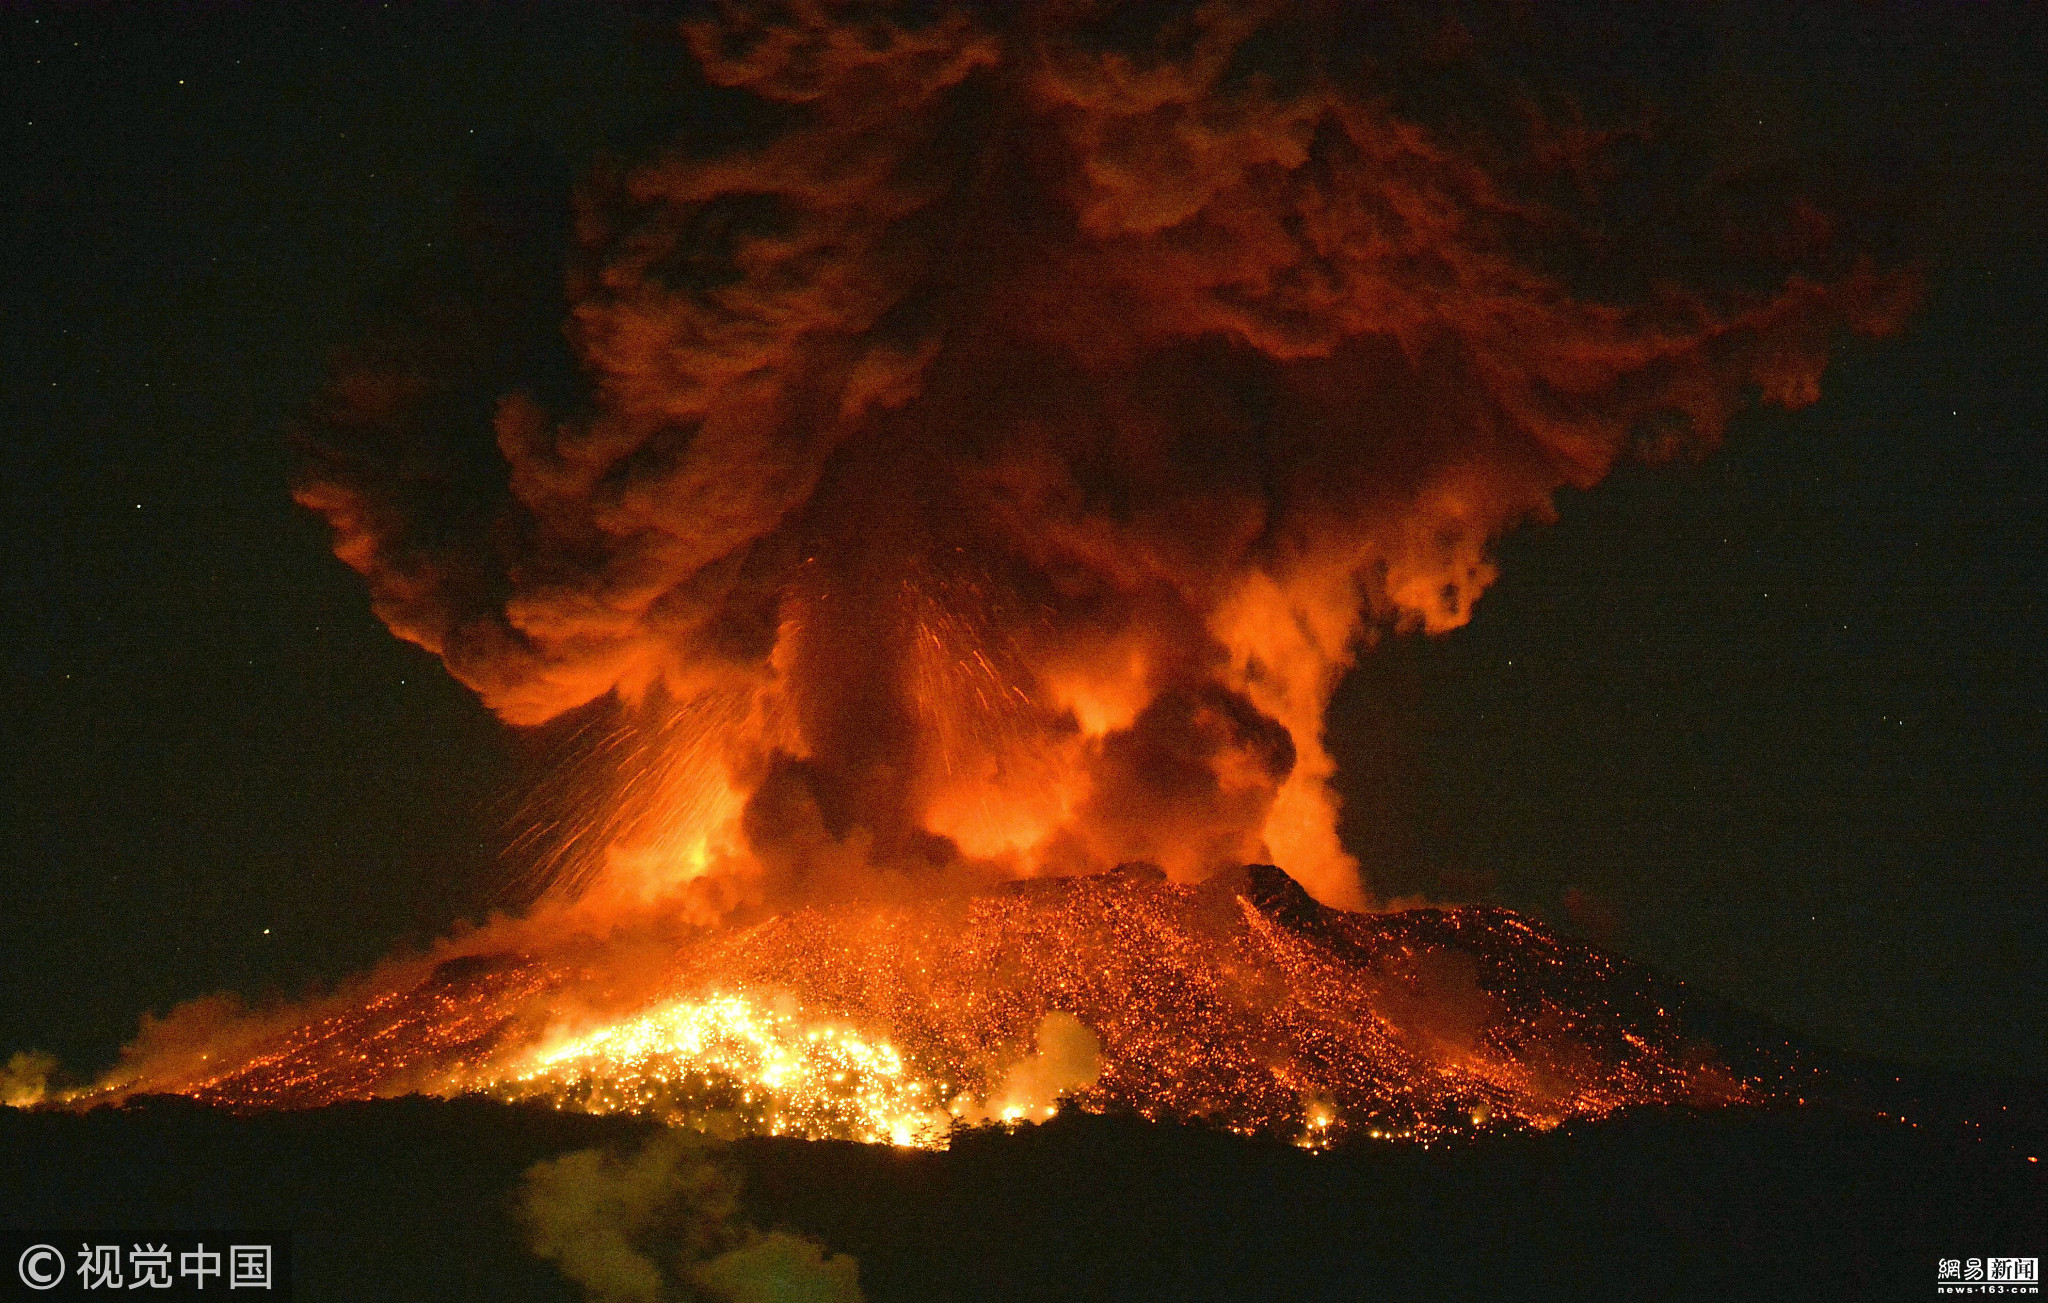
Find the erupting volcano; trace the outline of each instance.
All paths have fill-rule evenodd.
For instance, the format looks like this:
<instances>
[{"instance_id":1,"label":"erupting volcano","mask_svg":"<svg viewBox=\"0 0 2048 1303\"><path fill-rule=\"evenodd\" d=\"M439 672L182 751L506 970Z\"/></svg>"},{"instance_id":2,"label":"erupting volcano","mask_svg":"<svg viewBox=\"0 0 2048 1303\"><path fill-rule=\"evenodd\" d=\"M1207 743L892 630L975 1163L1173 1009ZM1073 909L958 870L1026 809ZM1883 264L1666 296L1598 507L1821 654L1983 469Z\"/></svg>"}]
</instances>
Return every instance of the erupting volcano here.
<instances>
[{"instance_id":1,"label":"erupting volcano","mask_svg":"<svg viewBox=\"0 0 2048 1303\"><path fill-rule=\"evenodd\" d=\"M297 500L324 516L392 631L432 651L510 725L558 729L572 754L534 806L541 885L531 907L310 1007L219 1021L200 1008L153 1025L96 1097L168 1089L239 1107L298 1106L420 1089L646 1112L710 1129L936 1144L954 1122L1041 1117L1060 1099L1325 1144L1347 1135L1418 1137L1603 1114L1631 1104L1760 1100L1770 1085L1735 1071L1683 1021L1678 991L1502 909L1377 911L1368 871L1341 844L1324 712L1354 656L1378 637L1458 628L1493 577L1490 542L1629 457L1704 453L1745 402L1810 403L1836 335L1892 329L1914 286L1845 252L1813 207L1702 183L1676 194L1624 181L1644 129L1594 130L1580 110L1507 85L1454 40L1337 6L732 4L684 26L702 122L651 161L599 168L579 193L566 293L576 383L542 383L492 330L497 308L439 306L349 355L301 432Z\"/></svg>"}]
</instances>

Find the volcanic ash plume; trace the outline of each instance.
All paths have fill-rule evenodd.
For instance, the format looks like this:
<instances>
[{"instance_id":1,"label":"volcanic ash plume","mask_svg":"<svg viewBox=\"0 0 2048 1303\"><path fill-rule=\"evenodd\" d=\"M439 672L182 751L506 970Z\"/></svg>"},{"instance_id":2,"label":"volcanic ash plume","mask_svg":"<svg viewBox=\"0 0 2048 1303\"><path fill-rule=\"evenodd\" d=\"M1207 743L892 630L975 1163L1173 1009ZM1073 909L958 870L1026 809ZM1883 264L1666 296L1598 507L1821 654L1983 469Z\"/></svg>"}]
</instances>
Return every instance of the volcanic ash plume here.
<instances>
[{"instance_id":1,"label":"volcanic ash plume","mask_svg":"<svg viewBox=\"0 0 2048 1303\"><path fill-rule=\"evenodd\" d=\"M1599 202L1600 138L1521 104L1406 114L1388 79L1397 60L1328 6L906 6L731 2L682 29L717 120L747 124L591 178L578 201L567 320L582 392L545 399L513 385L494 405L499 487L463 497L443 468L463 439L432 352L366 351L341 373L307 431L298 500L324 515L393 631L431 650L511 724L611 710L555 834L558 893L601 911L648 905L692 917L932 882L1079 873L1146 861L1184 883L1245 862L1278 862L1322 902L1356 909L1371 895L1337 837L1324 707L1368 631L1458 627L1493 576L1488 541L1634 452L1708 448L1748 396L1790 407L1812 402L1833 331L1887 329L1909 285L1840 258L1714 283L1707 246L1684 249L1685 286Z\"/></svg>"}]
</instances>

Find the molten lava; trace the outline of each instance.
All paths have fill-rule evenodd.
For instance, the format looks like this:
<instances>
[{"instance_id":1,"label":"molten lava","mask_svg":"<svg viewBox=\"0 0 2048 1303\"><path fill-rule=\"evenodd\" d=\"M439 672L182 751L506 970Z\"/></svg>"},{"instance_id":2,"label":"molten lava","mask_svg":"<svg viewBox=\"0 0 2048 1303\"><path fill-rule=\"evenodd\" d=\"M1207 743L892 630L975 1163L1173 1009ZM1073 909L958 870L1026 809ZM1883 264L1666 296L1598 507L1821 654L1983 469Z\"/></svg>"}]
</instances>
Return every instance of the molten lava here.
<instances>
[{"instance_id":1,"label":"molten lava","mask_svg":"<svg viewBox=\"0 0 2048 1303\"><path fill-rule=\"evenodd\" d=\"M1324 1145L1347 1137L1428 1138L1489 1127L1544 1126L1650 1103L1716 1104L1763 1099L1761 1083L1740 1081L1682 1021L1680 995L1629 964L1557 937L1509 911L1475 908L1360 915L1318 905L1276 869L1257 868L1182 887L1146 870L1034 882L965 897L811 907L661 943L592 939L537 955L488 933L383 992L251 1036L233 1057L120 1080L115 1094L171 1090L234 1108L301 1107L410 1091L548 1100L558 1107L643 1113L723 1134L788 1134L910 1144L941 1144L954 1121L1038 1119L1063 1095L1083 1109L1115 1109ZM659 980L644 980L657 948Z\"/></svg>"}]
</instances>

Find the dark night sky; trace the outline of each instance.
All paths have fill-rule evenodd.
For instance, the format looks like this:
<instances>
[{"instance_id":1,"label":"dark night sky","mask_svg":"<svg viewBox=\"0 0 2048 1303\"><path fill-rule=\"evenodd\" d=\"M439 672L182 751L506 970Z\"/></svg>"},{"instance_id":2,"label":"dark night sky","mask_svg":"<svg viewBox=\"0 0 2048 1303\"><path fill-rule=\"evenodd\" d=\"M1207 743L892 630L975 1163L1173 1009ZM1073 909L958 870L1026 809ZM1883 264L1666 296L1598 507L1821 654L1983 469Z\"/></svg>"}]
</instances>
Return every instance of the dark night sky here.
<instances>
[{"instance_id":1,"label":"dark night sky","mask_svg":"<svg viewBox=\"0 0 2048 1303\"><path fill-rule=\"evenodd\" d=\"M1 20L0 419L5 423L0 854L0 1050L47 1047L80 1071L103 1066L143 1012L214 990L296 992L433 937L502 898L499 849L513 825L521 746L426 654L389 636L313 521L288 502L284 432L341 346L457 234L465 194L523 194L551 222L574 175L600 147L641 141L667 117L670 52L618 11L357 6L305 20L255 8L116 19L98 8L13 9ZM2044 508L2048 354L2043 338L2047 32L2039 10L1868 6L1751 18L1719 7L1558 34L1570 57L1619 63L1688 114L1809 147L1907 196L1890 238L1930 272L1930 302L1903 339L1845 347L1814 409L1741 419L1724 450L1699 466L1627 469L1500 547L1504 575L1464 631L1382 645L1341 693L1332 722L1354 842L1384 891L1485 898L1534 911L1832 1045L1934 1063L2048 1076L2044 959Z\"/></svg>"}]
</instances>

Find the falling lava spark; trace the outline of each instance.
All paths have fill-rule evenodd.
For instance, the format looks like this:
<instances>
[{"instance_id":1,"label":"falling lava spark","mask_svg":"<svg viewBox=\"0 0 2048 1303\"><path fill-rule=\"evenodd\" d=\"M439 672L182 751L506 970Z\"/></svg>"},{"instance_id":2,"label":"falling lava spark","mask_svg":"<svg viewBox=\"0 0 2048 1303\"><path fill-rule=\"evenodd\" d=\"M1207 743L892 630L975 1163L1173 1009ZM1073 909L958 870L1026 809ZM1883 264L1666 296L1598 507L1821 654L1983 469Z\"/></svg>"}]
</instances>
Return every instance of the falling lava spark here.
<instances>
[{"instance_id":1,"label":"falling lava spark","mask_svg":"<svg viewBox=\"0 0 2048 1303\"><path fill-rule=\"evenodd\" d=\"M1013 884L987 894L808 907L662 942L659 980L645 981L648 946L620 947L615 937L535 951L484 931L467 948L369 998L228 1038L235 1048L159 1066L142 1057L127 1075L78 1103L170 1091L236 1109L302 1107L403 1093L480 1094L598 1112L634 1112L721 1134L773 1134L940 1146L953 1122L1045 1117L1060 1094L1074 1107L1203 1124L1321 1147L1356 1138L1429 1140L1486 1129L1543 1128L1636 1105L1757 1103L1772 1093L1761 1079L1736 1074L1684 1019L1682 992L1629 963L1565 939L1510 911L1478 907L1365 914L1320 906L1277 870L1256 867L1187 887L1142 870ZM1092 1072L1020 1090L1025 1066L1044 1056L1047 1015L1070 1015L1099 1047Z\"/></svg>"}]
</instances>

